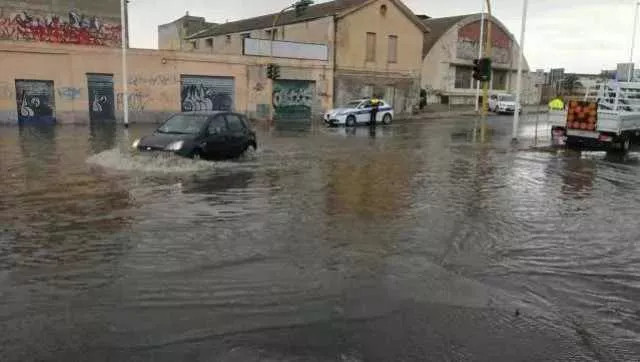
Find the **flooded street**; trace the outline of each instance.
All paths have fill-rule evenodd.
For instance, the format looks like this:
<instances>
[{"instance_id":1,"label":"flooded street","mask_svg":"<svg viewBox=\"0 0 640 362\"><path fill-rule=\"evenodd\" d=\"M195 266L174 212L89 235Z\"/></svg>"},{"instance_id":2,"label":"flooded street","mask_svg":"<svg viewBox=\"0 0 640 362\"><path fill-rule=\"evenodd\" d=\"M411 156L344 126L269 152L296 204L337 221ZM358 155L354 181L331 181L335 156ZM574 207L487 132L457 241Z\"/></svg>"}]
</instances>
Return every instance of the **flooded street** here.
<instances>
[{"instance_id":1,"label":"flooded street","mask_svg":"<svg viewBox=\"0 0 640 362\"><path fill-rule=\"evenodd\" d=\"M616 160L599 153L577 154L531 150L533 121L522 124L523 142L517 149L510 145L511 118L497 117L490 119L492 131L486 144L474 143L468 132L473 119L420 121L378 128L373 136L366 127L355 130L295 127L257 128L259 148L237 161L213 162L131 155L129 146L137 137L152 132L152 126L116 127L63 126L37 129L0 128L0 353L0 361L468 361L634 361L640 356L640 153Z\"/></svg>"}]
</instances>

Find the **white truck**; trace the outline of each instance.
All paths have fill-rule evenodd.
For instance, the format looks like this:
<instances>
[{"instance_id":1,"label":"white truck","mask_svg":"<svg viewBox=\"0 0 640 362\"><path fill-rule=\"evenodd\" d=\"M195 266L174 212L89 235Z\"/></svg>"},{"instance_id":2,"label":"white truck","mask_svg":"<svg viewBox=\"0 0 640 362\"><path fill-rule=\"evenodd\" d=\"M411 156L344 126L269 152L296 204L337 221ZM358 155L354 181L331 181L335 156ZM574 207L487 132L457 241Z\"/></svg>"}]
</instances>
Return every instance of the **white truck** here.
<instances>
[{"instance_id":1,"label":"white truck","mask_svg":"<svg viewBox=\"0 0 640 362\"><path fill-rule=\"evenodd\" d=\"M571 101L566 104L563 111L549 111L553 144L563 143L566 147L579 150L598 150L628 152L633 138L640 136L640 82L627 82L609 81L587 90L583 101Z\"/></svg>"}]
</instances>

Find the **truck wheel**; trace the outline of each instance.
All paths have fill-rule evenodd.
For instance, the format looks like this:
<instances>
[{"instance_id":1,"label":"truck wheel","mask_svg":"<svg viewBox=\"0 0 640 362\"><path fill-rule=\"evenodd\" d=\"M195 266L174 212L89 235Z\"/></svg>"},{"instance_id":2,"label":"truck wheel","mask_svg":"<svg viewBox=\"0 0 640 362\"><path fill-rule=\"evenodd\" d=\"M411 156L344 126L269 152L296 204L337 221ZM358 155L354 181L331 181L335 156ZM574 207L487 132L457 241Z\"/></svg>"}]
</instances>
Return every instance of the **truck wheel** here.
<instances>
[{"instance_id":1,"label":"truck wheel","mask_svg":"<svg viewBox=\"0 0 640 362\"><path fill-rule=\"evenodd\" d=\"M345 123L347 127L354 127L356 124L356 120L355 116L351 115L349 115L346 119L346 123Z\"/></svg>"}]
</instances>

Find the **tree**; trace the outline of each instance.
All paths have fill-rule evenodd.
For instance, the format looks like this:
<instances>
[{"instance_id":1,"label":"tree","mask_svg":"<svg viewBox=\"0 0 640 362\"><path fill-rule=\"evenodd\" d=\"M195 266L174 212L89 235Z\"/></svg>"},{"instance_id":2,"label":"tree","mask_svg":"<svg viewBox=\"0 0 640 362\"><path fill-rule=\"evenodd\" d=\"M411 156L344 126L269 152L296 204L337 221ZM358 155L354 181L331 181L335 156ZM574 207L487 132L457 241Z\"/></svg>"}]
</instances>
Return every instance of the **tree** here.
<instances>
[{"instance_id":1,"label":"tree","mask_svg":"<svg viewBox=\"0 0 640 362\"><path fill-rule=\"evenodd\" d=\"M562 79L561 83L561 87L566 95L573 95L575 90L581 88L583 88L583 86L579 79L577 75L573 74L568 74Z\"/></svg>"}]
</instances>

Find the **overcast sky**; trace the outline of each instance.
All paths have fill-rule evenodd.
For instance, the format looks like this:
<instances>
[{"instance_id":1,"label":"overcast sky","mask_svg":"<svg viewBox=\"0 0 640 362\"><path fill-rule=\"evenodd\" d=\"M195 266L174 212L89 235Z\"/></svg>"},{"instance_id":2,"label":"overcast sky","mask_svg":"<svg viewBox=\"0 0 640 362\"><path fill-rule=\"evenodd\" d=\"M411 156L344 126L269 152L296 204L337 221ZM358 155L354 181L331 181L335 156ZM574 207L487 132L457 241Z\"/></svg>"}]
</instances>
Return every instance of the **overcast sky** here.
<instances>
[{"instance_id":1,"label":"overcast sky","mask_svg":"<svg viewBox=\"0 0 640 362\"><path fill-rule=\"evenodd\" d=\"M530 0L525 45L525 55L532 69L564 67L568 72L596 73L603 69L613 69L617 63L629 61L635 0ZM290 4L296 0L129 0L131 46L143 48L157 48L157 25L175 20L189 11L190 15L205 17L209 22L224 22L276 12ZM426 14L433 17L440 17L480 12L483 0L403 0L416 14ZM519 40L522 9L522 0L492 0L495 16L502 21ZM640 56L640 47L636 46L634 60Z\"/></svg>"}]
</instances>

